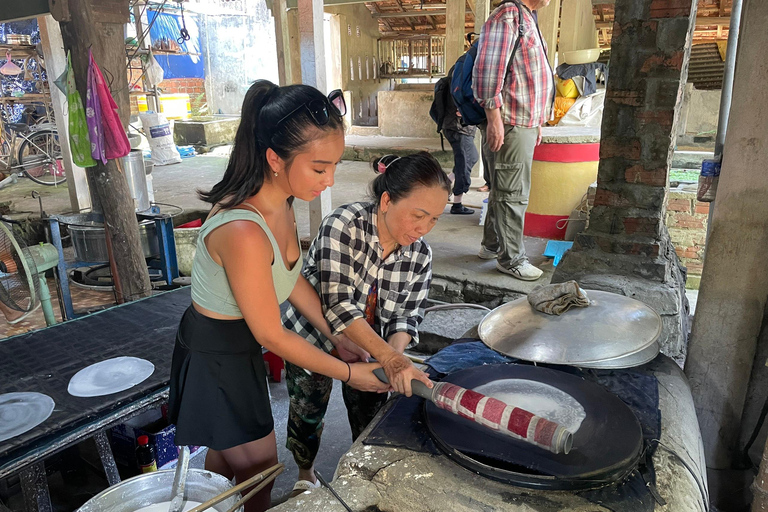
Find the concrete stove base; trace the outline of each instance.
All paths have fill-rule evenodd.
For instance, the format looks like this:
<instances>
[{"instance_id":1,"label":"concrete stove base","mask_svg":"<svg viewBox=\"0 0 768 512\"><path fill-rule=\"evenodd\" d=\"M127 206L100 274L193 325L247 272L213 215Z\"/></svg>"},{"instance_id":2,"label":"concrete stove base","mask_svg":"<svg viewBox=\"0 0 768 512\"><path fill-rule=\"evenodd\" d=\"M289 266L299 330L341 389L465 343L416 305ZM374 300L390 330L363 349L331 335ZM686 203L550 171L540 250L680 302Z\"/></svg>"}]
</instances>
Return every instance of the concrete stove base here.
<instances>
[{"instance_id":1,"label":"concrete stove base","mask_svg":"<svg viewBox=\"0 0 768 512\"><path fill-rule=\"evenodd\" d=\"M331 485L355 512L466 512L489 511L551 512L567 510L573 512L596 512L609 510L569 492L537 491L498 483L465 470L444 457L387 447L365 445L358 439L340 461ZM648 365L659 380L660 408L662 412L662 442L654 456L658 492L667 504L655 506L658 512L706 512L708 508L702 493L706 494L707 488L701 439L688 383L679 367L668 358L661 356ZM326 489L320 488L307 492L272 509L276 512L343 512L344 508ZM371 424L376 425L386 410L386 406Z\"/></svg>"}]
</instances>

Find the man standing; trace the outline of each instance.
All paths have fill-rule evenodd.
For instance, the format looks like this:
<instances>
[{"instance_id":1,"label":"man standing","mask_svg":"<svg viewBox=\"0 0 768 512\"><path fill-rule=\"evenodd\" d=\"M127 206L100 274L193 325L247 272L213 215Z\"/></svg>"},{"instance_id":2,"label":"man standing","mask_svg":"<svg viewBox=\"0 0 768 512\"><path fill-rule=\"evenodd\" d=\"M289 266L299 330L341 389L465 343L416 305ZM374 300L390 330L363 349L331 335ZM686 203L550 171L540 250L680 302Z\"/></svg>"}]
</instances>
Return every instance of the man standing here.
<instances>
[{"instance_id":1,"label":"man standing","mask_svg":"<svg viewBox=\"0 0 768 512\"><path fill-rule=\"evenodd\" d=\"M537 26L536 10L549 4L549 0L512 0L503 3L491 13L481 32L478 51L473 70L473 93L479 104L485 109L487 120L485 131L491 181L491 188L482 244L478 256L483 259L496 259L497 270L522 280L534 281L540 278L542 271L530 264L527 259L523 242L524 217L528 202L534 148L541 140L541 126L548 118L554 96L554 78L546 53L546 45ZM519 19L524 29L519 31Z\"/></svg>"},{"instance_id":2,"label":"man standing","mask_svg":"<svg viewBox=\"0 0 768 512\"><path fill-rule=\"evenodd\" d=\"M471 171L479 158L474 142L476 127L463 125L459 114L450 94L447 94L446 109L445 117L442 126L442 131L452 148L454 156L454 164L453 173L455 178L452 190L453 194L453 203L450 210L451 214L467 215L475 212L462 204L463 196L469 189L471 182Z\"/></svg>"}]
</instances>

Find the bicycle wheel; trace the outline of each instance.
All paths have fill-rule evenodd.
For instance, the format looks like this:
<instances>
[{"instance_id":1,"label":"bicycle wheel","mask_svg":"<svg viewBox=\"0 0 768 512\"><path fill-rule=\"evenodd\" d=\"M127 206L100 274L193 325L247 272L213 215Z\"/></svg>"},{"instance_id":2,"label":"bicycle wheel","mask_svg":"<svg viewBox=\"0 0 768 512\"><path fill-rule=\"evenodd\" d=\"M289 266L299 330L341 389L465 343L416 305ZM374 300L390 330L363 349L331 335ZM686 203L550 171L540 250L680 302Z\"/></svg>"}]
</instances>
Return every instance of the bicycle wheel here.
<instances>
[{"instance_id":1,"label":"bicycle wheel","mask_svg":"<svg viewBox=\"0 0 768 512\"><path fill-rule=\"evenodd\" d=\"M61 149L57 132L50 130L40 130L25 137L19 148L18 161L25 175L39 184L53 186L60 184L66 181L65 173L62 162Z\"/></svg>"}]
</instances>

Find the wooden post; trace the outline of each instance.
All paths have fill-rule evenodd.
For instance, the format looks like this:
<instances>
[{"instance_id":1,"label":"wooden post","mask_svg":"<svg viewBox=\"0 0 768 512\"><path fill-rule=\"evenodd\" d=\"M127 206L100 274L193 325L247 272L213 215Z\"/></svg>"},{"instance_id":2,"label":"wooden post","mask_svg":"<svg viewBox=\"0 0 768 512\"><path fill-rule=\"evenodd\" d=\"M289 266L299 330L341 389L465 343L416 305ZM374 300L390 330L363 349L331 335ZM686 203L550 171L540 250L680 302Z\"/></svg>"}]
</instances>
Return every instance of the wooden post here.
<instances>
[{"instance_id":1,"label":"wooden post","mask_svg":"<svg viewBox=\"0 0 768 512\"><path fill-rule=\"evenodd\" d=\"M120 0L68 0L71 21L60 21L64 48L71 51L73 69L80 95L85 100L87 87L88 49L92 50L95 59L107 79L111 81L111 92L118 106L122 123L126 127L130 113L124 37L124 24L128 22L128 3ZM118 303L149 296L151 291L148 270L143 254L133 200L126 179L115 160L111 160L105 165L99 163L95 166L87 169L92 195L96 197L101 205L109 238L108 243L115 249L110 256L118 275L113 277L120 283L122 293L118 297Z\"/></svg>"},{"instance_id":2,"label":"wooden post","mask_svg":"<svg viewBox=\"0 0 768 512\"><path fill-rule=\"evenodd\" d=\"M446 28L445 67L446 73L456 61L464 52L465 30L466 0L446 0Z\"/></svg>"},{"instance_id":3,"label":"wooden post","mask_svg":"<svg viewBox=\"0 0 768 512\"><path fill-rule=\"evenodd\" d=\"M327 91L323 10L323 0L298 0L298 7L301 59L301 74L303 83L315 87L325 95ZM324 217L331 212L332 207L331 194L331 189L329 188L322 192L320 196L309 203L310 229L310 239L314 238Z\"/></svg>"},{"instance_id":4,"label":"wooden post","mask_svg":"<svg viewBox=\"0 0 768 512\"><path fill-rule=\"evenodd\" d=\"M295 83L291 55L291 42L288 10L287 9L286 0L274 0L272 4L272 13L274 18L278 66L279 81L281 86L289 85Z\"/></svg>"}]
</instances>

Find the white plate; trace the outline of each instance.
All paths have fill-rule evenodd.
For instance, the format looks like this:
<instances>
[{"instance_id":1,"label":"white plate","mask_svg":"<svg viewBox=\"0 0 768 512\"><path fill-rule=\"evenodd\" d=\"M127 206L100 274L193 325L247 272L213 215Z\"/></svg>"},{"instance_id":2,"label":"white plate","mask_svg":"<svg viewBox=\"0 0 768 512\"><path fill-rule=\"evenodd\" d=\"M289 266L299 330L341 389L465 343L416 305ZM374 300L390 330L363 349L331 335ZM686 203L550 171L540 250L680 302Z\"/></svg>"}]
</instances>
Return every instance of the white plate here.
<instances>
[{"instance_id":1,"label":"white plate","mask_svg":"<svg viewBox=\"0 0 768 512\"><path fill-rule=\"evenodd\" d=\"M55 406L54 400L47 395L35 392L15 392L0 395L0 442L4 441L24 433L30 430L45 421L51 414Z\"/></svg>"},{"instance_id":2,"label":"white plate","mask_svg":"<svg viewBox=\"0 0 768 512\"><path fill-rule=\"evenodd\" d=\"M92 397L108 395L126 390L144 381L152 375L155 368L153 364L147 360L134 357L123 356L102 361L89 366L77 372L69 382L68 391L71 395L78 397Z\"/></svg>"}]
</instances>

